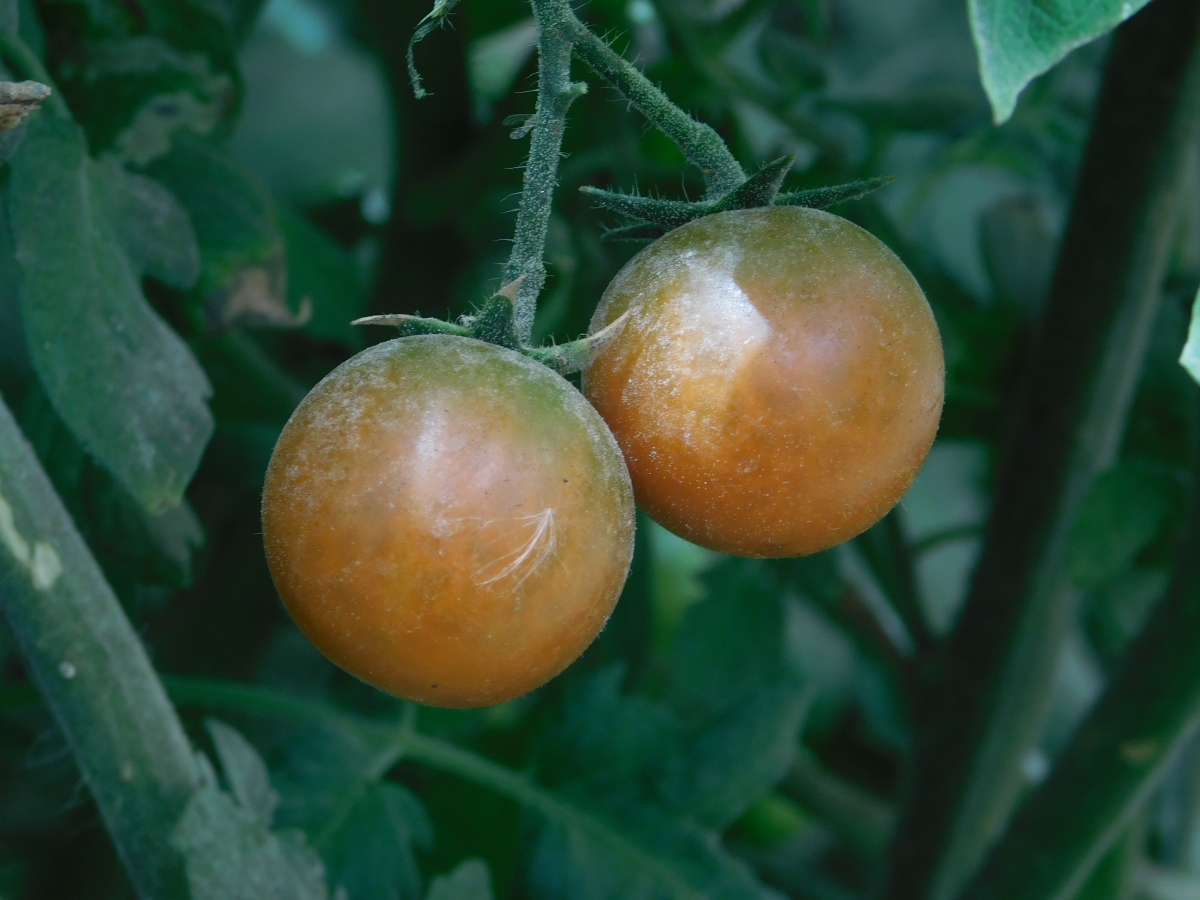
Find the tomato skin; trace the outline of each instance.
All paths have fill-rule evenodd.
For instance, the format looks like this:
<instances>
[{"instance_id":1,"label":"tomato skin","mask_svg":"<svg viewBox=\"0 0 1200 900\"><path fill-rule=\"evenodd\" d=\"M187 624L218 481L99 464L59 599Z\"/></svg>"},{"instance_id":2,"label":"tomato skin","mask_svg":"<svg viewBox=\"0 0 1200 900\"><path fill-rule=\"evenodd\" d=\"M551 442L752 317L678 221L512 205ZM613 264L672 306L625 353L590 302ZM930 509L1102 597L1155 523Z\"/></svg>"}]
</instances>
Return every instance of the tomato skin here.
<instances>
[{"instance_id":1,"label":"tomato skin","mask_svg":"<svg viewBox=\"0 0 1200 900\"><path fill-rule=\"evenodd\" d=\"M301 631L332 661L359 678L389 693L432 706L469 707L499 703L532 690L563 670L593 641L612 611L627 575L633 549L634 513L630 482L616 443L599 416L569 383L540 364L500 347L460 337L424 336L397 339L371 348L339 367L308 394L285 427L268 468L262 505L267 560L283 602Z\"/></svg>"},{"instance_id":2,"label":"tomato skin","mask_svg":"<svg viewBox=\"0 0 1200 900\"><path fill-rule=\"evenodd\" d=\"M922 291L903 264L877 238L842 218L813 209L775 207L718 213L677 228L635 256L608 286L592 321L593 334L627 311L632 315L617 338L584 372L584 392L611 427L626 457L639 505L668 529L702 546L733 554L758 557L796 556L820 551L863 532L893 507L912 483L935 438L944 395L944 358L936 322Z\"/></svg>"}]
</instances>

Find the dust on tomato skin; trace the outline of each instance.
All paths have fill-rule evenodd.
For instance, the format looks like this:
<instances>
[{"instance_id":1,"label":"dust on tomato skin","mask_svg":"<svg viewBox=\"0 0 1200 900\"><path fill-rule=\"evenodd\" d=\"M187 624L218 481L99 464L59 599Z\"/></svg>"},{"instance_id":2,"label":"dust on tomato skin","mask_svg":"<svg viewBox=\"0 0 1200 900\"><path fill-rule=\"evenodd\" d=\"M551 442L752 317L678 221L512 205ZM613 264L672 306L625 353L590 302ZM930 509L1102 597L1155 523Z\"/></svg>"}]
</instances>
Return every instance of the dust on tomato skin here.
<instances>
[{"instance_id":1,"label":"dust on tomato skin","mask_svg":"<svg viewBox=\"0 0 1200 900\"><path fill-rule=\"evenodd\" d=\"M564 669L588 646L604 625L623 587L633 551L634 513L630 480L616 443L603 421L572 385L537 362L493 345L455 336L401 338L371 348L334 370L298 407L281 435L268 469L263 500L264 537L270 570L285 605L301 631L332 661L364 681L395 695L430 705L468 707L502 702L534 689Z\"/></svg>"},{"instance_id":2,"label":"dust on tomato skin","mask_svg":"<svg viewBox=\"0 0 1200 900\"><path fill-rule=\"evenodd\" d=\"M863 532L895 505L913 481L936 435L944 394L944 358L936 323L920 287L897 257L872 235L842 218L816 210L778 207L718 213L676 229L635 256L609 285L592 321L593 334L627 311L632 314L617 340L584 371L584 392L607 421L626 456L639 505L664 526L697 544L728 553L764 557L802 555L825 549Z\"/></svg>"}]
</instances>

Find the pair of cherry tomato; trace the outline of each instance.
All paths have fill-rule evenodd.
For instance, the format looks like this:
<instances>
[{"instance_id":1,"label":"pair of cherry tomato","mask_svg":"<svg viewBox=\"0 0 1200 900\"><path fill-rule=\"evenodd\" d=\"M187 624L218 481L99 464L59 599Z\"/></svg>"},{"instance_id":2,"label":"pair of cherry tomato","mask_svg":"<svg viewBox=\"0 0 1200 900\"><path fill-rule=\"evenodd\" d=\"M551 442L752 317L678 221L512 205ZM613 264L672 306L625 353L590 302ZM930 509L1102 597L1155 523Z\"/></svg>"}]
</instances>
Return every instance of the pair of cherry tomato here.
<instances>
[{"instance_id":1,"label":"pair of cherry tomato","mask_svg":"<svg viewBox=\"0 0 1200 900\"><path fill-rule=\"evenodd\" d=\"M450 707L497 703L532 690L568 666L602 629L618 598L632 557L635 499L655 519L689 540L727 553L782 557L815 552L861 533L889 510L911 484L932 443L943 403L944 366L938 329L921 290L900 261L870 234L835 215L792 207L723 212L682 226L637 255L610 284L593 319L593 333L629 313L617 339L583 373L584 397L553 372L514 351L456 336L406 337L373 347L336 369L304 400L285 428L269 467L263 498L267 558L284 603L300 628L329 658L366 682L414 701Z\"/></svg>"}]
</instances>

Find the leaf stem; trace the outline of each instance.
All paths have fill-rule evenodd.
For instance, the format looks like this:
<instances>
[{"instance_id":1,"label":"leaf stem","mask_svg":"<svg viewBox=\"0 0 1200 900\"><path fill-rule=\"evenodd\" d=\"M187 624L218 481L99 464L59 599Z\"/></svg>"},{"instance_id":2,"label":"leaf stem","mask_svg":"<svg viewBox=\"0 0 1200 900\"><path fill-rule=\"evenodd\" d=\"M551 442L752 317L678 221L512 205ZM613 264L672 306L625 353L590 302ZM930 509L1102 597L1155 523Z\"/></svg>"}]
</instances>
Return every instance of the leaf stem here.
<instances>
[{"instance_id":1,"label":"leaf stem","mask_svg":"<svg viewBox=\"0 0 1200 900\"><path fill-rule=\"evenodd\" d=\"M917 735L911 791L893 851L887 900L919 896L944 900L955 895L1002 831L1026 783L1020 766L1039 739L1050 707L1053 672L1077 599L1064 574L1067 539L1081 503L1095 476L1116 459L1158 305L1179 209L1179 180L1200 119L1200 8L1191 0L1158 0L1119 28L1114 38L1039 340L1027 367L1017 428L996 490L996 503L968 599L956 630L933 666L915 711Z\"/></svg>"},{"instance_id":2,"label":"leaf stem","mask_svg":"<svg viewBox=\"0 0 1200 900\"><path fill-rule=\"evenodd\" d=\"M182 858L169 844L169 837L198 781L193 752L145 651L98 566L6 406L0 400L0 607L16 636L27 667L68 742L120 856L141 898L187 897Z\"/></svg>"},{"instance_id":3,"label":"leaf stem","mask_svg":"<svg viewBox=\"0 0 1200 900\"><path fill-rule=\"evenodd\" d=\"M578 18L566 0L532 0L538 35L538 96L523 189L516 225L513 249L503 275L506 284L523 277L516 299L516 330L523 344L531 340L537 299L545 284L544 250L568 110L572 102L586 91L586 84L570 81L570 66L573 53L629 99L630 103L680 147L687 159L703 171L710 197L723 196L746 181L743 170L715 130L689 116Z\"/></svg>"},{"instance_id":4,"label":"leaf stem","mask_svg":"<svg viewBox=\"0 0 1200 900\"><path fill-rule=\"evenodd\" d=\"M746 178L742 168L715 130L691 117L677 106L638 69L618 54L571 13L566 23L577 54L590 68L628 98L630 103L679 147L687 159L701 170L708 186L708 198L719 197L741 184Z\"/></svg>"}]
</instances>

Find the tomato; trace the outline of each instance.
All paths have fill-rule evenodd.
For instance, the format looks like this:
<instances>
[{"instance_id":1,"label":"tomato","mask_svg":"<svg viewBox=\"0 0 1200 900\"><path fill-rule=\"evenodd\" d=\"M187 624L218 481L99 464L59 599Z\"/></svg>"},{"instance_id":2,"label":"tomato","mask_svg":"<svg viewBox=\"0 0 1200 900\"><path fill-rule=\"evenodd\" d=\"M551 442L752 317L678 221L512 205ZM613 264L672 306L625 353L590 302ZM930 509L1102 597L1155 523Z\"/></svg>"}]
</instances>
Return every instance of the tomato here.
<instances>
[{"instance_id":1,"label":"tomato","mask_svg":"<svg viewBox=\"0 0 1200 900\"><path fill-rule=\"evenodd\" d=\"M269 568L287 610L303 633L332 661L367 683L400 697L436 706L471 707L497 703L527 693L563 670L587 647L607 621L625 581L633 552L634 510L629 478L617 445L600 417L570 383L535 361L497 346L455 336L405 337L375 346L337 368L304 399L284 429L268 468L263 501L263 525Z\"/></svg>"},{"instance_id":2,"label":"tomato","mask_svg":"<svg viewBox=\"0 0 1200 900\"><path fill-rule=\"evenodd\" d=\"M915 477L936 435L944 393L944 359L937 325L923 293L904 265L877 239L846 220L824 212L800 208L772 207L718 213L679 227L635 256L608 286L591 324L593 334L628 311L631 315L619 336L584 372L584 391L613 431L625 455L639 505L668 529L702 546L733 554L761 557L802 555L828 548L866 530L898 502Z\"/></svg>"}]
</instances>

